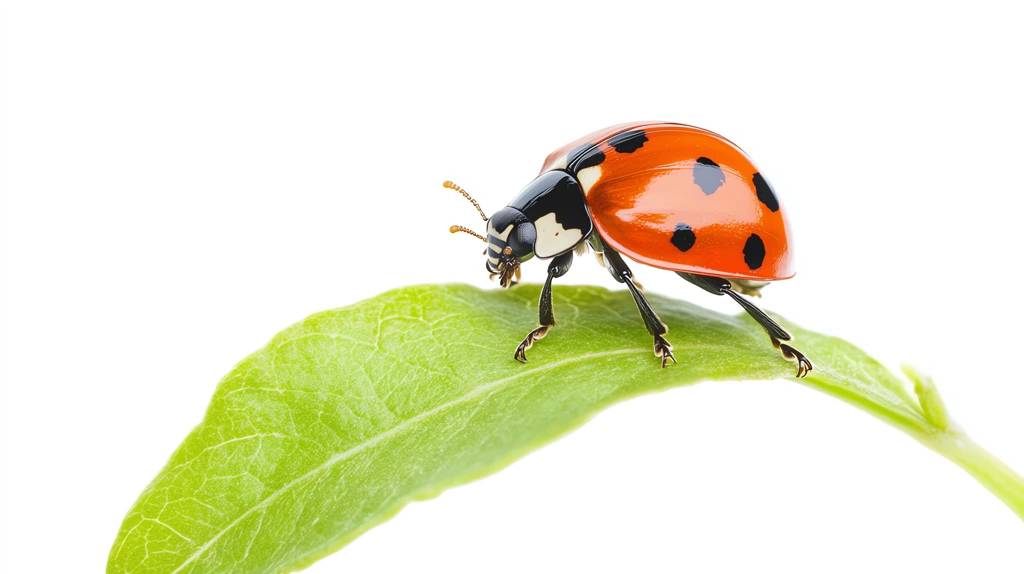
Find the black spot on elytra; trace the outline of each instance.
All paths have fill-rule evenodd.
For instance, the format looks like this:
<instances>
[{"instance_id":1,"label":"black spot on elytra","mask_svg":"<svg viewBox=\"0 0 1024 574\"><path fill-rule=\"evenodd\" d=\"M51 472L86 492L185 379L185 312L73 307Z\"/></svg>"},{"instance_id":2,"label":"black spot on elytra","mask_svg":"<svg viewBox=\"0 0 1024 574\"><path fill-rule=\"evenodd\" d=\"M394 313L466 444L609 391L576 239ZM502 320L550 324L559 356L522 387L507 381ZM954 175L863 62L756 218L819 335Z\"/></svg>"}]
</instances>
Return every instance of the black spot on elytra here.
<instances>
[{"instance_id":1,"label":"black spot on elytra","mask_svg":"<svg viewBox=\"0 0 1024 574\"><path fill-rule=\"evenodd\" d=\"M698 185L706 196L714 193L720 186L724 184L724 174L718 164L712 160L706 157L701 157L697 159L693 169L693 177L694 183Z\"/></svg>"},{"instance_id":2,"label":"black spot on elytra","mask_svg":"<svg viewBox=\"0 0 1024 574\"><path fill-rule=\"evenodd\" d=\"M584 155L576 166L576 171L599 165L605 160L605 154L596 148L595 148L589 153Z\"/></svg>"},{"instance_id":3,"label":"black spot on elytra","mask_svg":"<svg viewBox=\"0 0 1024 574\"><path fill-rule=\"evenodd\" d=\"M695 233L690 226L684 223L678 223L670 241L677 248L681 251L685 252L692 248L695 243L696 239Z\"/></svg>"},{"instance_id":4,"label":"black spot on elytra","mask_svg":"<svg viewBox=\"0 0 1024 574\"><path fill-rule=\"evenodd\" d=\"M606 156L598 147L591 143L587 143L572 149L567 156L567 166L575 173L583 169L599 165L604 161Z\"/></svg>"},{"instance_id":5,"label":"black spot on elytra","mask_svg":"<svg viewBox=\"0 0 1024 574\"><path fill-rule=\"evenodd\" d=\"M750 270L756 270L762 266L766 254L763 240L756 234L751 234L747 240L743 249L744 259Z\"/></svg>"},{"instance_id":6,"label":"black spot on elytra","mask_svg":"<svg viewBox=\"0 0 1024 574\"><path fill-rule=\"evenodd\" d=\"M610 146L620 153L632 153L643 147L644 143L648 141L646 134L642 131L636 130L632 130L623 132L611 137L608 142Z\"/></svg>"},{"instance_id":7,"label":"black spot on elytra","mask_svg":"<svg viewBox=\"0 0 1024 574\"><path fill-rule=\"evenodd\" d=\"M770 211L775 212L779 210L779 204L774 191L766 179L758 172L754 174L752 178L755 188L757 197Z\"/></svg>"}]
</instances>

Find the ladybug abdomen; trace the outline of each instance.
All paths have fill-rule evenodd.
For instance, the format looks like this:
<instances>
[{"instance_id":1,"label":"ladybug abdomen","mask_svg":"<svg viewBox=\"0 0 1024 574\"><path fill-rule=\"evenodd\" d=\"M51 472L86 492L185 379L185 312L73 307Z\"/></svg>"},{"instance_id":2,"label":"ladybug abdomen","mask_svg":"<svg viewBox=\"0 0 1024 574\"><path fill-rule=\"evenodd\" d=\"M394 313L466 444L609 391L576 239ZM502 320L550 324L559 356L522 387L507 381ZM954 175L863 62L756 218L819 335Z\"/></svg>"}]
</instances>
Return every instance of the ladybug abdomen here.
<instances>
[{"instance_id":1,"label":"ladybug abdomen","mask_svg":"<svg viewBox=\"0 0 1024 574\"><path fill-rule=\"evenodd\" d=\"M770 280L786 279L794 275L788 229L781 204L767 179L738 147L713 132L678 124L638 124L623 126L587 147L575 146L576 156L569 159L567 169L579 179L597 232L606 244L632 259L658 268L737 279Z\"/></svg>"}]
</instances>

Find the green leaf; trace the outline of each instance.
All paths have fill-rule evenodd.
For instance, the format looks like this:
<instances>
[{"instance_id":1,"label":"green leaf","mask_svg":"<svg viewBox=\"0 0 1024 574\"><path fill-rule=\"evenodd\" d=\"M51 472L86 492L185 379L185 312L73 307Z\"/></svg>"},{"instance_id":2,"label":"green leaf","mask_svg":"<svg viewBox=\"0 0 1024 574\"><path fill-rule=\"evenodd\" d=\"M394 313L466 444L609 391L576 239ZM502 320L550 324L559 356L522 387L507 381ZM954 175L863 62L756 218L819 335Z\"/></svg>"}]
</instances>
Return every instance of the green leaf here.
<instances>
[{"instance_id":1,"label":"green leaf","mask_svg":"<svg viewBox=\"0 0 1024 574\"><path fill-rule=\"evenodd\" d=\"M278 334L267 346L244 359L219 384L202 423L194 429L129 511L109 555L108 573L291 572L333 552L373 526L388 519L409 502L433 497L445 489L494 472L534 449L574 429L603 408L641 394L707 380L792 378L797 367L781 358L759 326L744 316L726 316L683 302L651 295L650 302L669 326L678 364L662 370L629 293L590 287L558 286L554 299L558 326L530 351L528 365L512 360L513 349L535 324L539 287L522 285L509 291L483 291L463 285L426 285L393 291L348 307L316 314ZM848 342L788 326L816 368L802 383L845 400L900 429L959 464L1024 518L1024 480L969 440L951 423L932 381L909 370L918 391Z\"/></svg>"}]
</instances>

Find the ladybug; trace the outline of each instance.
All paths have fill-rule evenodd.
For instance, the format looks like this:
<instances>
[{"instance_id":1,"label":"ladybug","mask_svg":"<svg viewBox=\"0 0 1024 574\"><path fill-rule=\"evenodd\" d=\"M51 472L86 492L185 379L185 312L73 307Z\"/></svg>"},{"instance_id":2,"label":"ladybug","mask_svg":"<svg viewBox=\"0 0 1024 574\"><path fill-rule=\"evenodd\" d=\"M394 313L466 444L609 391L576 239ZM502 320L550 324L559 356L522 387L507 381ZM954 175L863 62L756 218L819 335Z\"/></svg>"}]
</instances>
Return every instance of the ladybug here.
<instances>
[{"instance_id":1,"label":"ladybug","mask_svg":"<svg viewBox=\"0 0 1024 574\"><path fill-rule=\"evenodd\" d=\"M664 337L668 330L637 285L625 259L675 272L687 281L715 295L728 295L761 325L784 358L798 362L797 377L802 378L814 368L806 356L785 342L793 337L743 295L760 296L759 290L772 281L787 279L795 275L789 227L784 210L771 184L739 146L713 132L684 124L647 122L621 124L600 130L557 149L547 157L538 175L505 207L488 218L466 191L449 181L444 186L462 193L476 208L486 223L486 238L462 226L451 226L451 232L467 232L486 242L486 269L506 289L520 278L520 264L534 257L551 260L539 303L539 327L530 332L515 351L514 358L525 363L527 351L555 325L551 294L552 280L568 273L575 254L583 254L588 246L615 279L630 290L664 369L674 358L671 345Z\"/></svg>"}]
</instances>

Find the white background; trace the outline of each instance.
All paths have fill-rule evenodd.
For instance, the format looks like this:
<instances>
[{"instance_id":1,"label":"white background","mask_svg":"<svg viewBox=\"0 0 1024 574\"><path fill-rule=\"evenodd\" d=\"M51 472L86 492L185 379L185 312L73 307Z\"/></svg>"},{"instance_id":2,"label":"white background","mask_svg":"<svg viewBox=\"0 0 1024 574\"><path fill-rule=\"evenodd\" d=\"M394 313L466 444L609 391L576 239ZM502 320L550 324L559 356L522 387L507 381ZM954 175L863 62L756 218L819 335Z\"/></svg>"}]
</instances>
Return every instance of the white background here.
<instances>
[{"instance_id":1,"label":"white background","mask_svg":"<svg viewBox=\"0 0 1024 574\"><path fill-rule=\"evenodd\" d=\"M220 376L281 329L309 314L412 283L459 281L488 287L476 240L447 233L451 223L482 227L470 205L439 183L455 179L493 213L533 177L549 150L593 130L622 121L660 118L707 127L739 143L769 176L789 211L799 243L798 276L767 289L761 303L803 326L853 340L893 367L905 360L933 374L954 417L976 440L1019 471L1024 470L1021 275L1024 174L1020 17L1007 2L945 7L884 2L731 5L717 2L527 4L176 2L32 2L8 4L5 86L3 447L0 572L100 572L126 510L202 414ZM625 572L1021 572L1024 567L1024 523L953 464L858 410L790 382L703 384L617 405L580 430L498 474L403 510L395 519L312 567L308 572ZM707 296L669 273L636 269L646 288L732 313L730 302ZM617 286L588 258L561 282ZM527 280L542 280L542 263L525 265Z\"/></svg>"}]
</instances>

